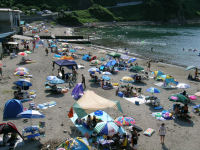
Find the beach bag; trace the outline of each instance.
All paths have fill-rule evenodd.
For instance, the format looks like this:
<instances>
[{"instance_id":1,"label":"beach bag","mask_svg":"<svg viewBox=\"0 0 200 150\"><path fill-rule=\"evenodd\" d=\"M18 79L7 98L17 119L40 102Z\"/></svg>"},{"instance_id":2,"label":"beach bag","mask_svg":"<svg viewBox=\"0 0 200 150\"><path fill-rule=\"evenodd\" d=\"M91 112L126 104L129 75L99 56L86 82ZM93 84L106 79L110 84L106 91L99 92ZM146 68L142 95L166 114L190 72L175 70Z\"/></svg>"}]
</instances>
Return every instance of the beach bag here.
<instances>
[{"instance_id":1,"label":"beach bag","mask_svg":"<svg viewBox=\"0 0 200 150\"><path fill-rule=\"evenodd\" d=\"M156 131L154 129L150 128L149 127L146 131L145 130L143 134L150 137L151 135L152 137L152 134Z\"/></svg>"}]
</instances>

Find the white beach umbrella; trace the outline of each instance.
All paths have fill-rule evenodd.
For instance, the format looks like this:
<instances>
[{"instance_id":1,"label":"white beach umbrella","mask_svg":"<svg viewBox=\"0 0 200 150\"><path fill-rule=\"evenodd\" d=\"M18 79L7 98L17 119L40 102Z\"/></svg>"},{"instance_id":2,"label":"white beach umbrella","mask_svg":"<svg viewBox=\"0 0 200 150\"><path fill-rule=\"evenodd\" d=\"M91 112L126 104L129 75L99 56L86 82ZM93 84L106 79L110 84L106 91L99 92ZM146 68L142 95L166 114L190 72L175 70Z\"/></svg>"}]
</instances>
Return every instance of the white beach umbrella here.
<instances>
[{"instance_id":1,"label":"white beach umbrella","mask_svg":"<svg viewBox=\"0 0 200 150\"><path fill-rule=\"evenodd\" d=\"M183 89L190 88L190 85L188 84L183 83L179 83L177 86L177 88Z\"/></svg>"}]
</instances>

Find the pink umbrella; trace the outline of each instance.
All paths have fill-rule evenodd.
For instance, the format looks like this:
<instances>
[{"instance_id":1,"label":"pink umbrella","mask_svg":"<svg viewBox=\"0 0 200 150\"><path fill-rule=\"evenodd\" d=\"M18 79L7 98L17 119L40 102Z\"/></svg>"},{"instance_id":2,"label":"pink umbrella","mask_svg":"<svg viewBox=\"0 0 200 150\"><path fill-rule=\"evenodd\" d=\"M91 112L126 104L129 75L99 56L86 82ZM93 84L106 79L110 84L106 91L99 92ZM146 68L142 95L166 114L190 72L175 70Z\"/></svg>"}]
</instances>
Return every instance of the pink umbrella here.
<instances>
[{"instance_id":1,"label":"pink umbrella","mask_svg":"<svg viewBox=\"0 0 200 150\"><path fill-rule=\"evenodd\" d=\"M198 98L196 96L192 95L188 97L190 98L188 99L192 100L196 100Z\"/></svg>"}]
</instances>

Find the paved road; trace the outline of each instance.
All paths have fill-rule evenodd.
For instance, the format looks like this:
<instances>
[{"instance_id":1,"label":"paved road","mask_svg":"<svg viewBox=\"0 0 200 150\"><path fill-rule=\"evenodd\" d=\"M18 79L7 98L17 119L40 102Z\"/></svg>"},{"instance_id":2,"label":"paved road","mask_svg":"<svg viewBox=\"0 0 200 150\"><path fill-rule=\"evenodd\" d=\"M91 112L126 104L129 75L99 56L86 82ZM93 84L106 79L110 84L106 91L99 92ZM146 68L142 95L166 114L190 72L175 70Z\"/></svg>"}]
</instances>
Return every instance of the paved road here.
<instances>
[{"instance_id":1,"label":"paved road","mask_svg":"<svg viewBox=\"0 0 200 150\"><path fill-rule=\"evenodd\" d=\"M109 7L105 7L108 8L112 8L121 7L134 5L138 5L143 3L143 1L139 1L135 2L131 2L123 3L119 3L115 6Z\"/></svg>"}]
</instances>

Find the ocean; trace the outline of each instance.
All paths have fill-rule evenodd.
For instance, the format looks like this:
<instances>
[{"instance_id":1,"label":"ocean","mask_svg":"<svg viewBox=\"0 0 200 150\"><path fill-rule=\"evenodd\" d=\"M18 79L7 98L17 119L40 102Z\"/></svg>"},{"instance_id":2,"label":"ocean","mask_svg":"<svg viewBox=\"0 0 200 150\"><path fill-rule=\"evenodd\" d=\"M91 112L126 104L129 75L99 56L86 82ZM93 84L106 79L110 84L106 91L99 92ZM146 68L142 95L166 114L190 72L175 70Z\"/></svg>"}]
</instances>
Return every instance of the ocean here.
<instances>
[{"instance_id":1,"label":"ocean","mask_svg":"<svg viewBox=\"0 0 200 150\"><path fill-rule=\"evenodd\" d=\"M103 46L121 50L127 49L131 53L135 53L144 57L156 60L160 60L164 62L175 64L183 66L196 65L194 66L200 67L200 56L198 56L200 52L200 26L112 26L108 27L88 28L79 28L75 29L75 34L90 36L90 40L92 41L92 44L102 45Z\"/></svg>"}]
</instances>

